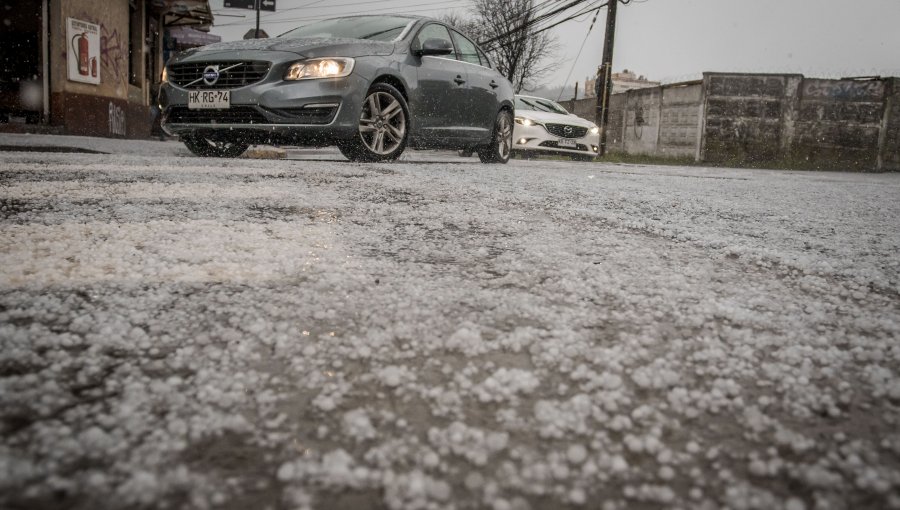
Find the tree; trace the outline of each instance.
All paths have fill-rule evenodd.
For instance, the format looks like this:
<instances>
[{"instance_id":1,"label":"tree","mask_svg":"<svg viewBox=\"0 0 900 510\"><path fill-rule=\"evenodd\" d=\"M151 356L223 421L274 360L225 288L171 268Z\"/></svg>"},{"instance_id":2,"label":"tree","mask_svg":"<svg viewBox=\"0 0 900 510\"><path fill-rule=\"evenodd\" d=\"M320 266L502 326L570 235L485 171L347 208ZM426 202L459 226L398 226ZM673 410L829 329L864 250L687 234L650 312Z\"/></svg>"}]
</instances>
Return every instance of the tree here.
<instances>
[{"instance_id":1,"label":"tree","mask_svg":"<svg viewBox=\"0 0 900 510\"><path fill-rule=\"evenodd\" d=\"M558 63L553 58L558 48L557 39L547 32L535 33L536 27L528 26L537 13L533 0L475 0L471 11L472 17L466 18L455 13L449 13L443 17L443 21L459 28L478 41L490 58L495 68L511 82L516 93L533 90L540 85L540 80L558 67ZM493 41L484 45L483 41Z\"/></svg>"}]
</instances>

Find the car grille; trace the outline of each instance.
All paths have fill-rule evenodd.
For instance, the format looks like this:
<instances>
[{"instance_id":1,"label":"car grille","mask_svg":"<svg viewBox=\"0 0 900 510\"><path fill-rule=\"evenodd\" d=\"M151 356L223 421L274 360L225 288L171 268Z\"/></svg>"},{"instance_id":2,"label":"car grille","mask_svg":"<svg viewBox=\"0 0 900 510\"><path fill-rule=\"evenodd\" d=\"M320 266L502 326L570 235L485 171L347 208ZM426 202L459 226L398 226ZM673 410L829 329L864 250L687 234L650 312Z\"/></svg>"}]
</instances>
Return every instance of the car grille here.
<instances>
[{"instance_id":1,"label":"car grille","mask_svg":"<svg viewBox=\"0 0 900 510\"><path fill-rule=\"evenodd\" d=\"M179 87L191 89L229 89L242 87L259 82L267 75L271 63L260 61L222 61L220 62L182 63L174 64L168 67L168 76L170 81ZM214 85L208 85L202 79L203 71L209 66L218 66L220 70L220 76Z\"/></svg>"},{"instance_id":2,"label":"car grille","mask_svg":"<svg viewBox=\"0 0 900 510\"><path fill-rule=\"evenodd\" d=\"M559 124L545 124L547 131L556 136L566 138L580 138L586 135L588 129L584 127L571 125Z\"/></svg>"},{"instance_id":3,"label":"car grille","mask_svg":"<svg viewBox=\"0 0 900 510\"><path fill-rule=\"evenodd\" d=\"M572 150L586 151L590 150L588 146L581 144L576 144L576 148L568 147L560 147L556 141L544 141L538 145L542 147Z\"/></svg>"},{"instance_id":4,"label":"car grille","mask_svg":"<svg viewBox=\"0 0 900 510\"><path fill-rule=\"evenodd\" d=\"M263 124L268 123L266 117L254 108L250 107L232 106L231 108L218 110L210 109L198 109L192 110L186 107L174 107L168 112L167 123L216 124Z\"/></svg>"}]
</instances>

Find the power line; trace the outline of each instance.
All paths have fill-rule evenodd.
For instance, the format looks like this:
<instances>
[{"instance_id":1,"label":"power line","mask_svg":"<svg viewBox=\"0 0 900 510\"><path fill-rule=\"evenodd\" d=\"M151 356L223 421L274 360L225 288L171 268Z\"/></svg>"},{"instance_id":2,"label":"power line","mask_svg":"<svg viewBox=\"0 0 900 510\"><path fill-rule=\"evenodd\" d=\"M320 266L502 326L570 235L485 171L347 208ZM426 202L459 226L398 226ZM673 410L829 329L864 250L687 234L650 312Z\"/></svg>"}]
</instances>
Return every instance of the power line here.
<instances>
[{"instance_id":1,"label":"power line","mask_svg":"<svg viewBox=\"0 0 900 510\"><path fill-rule=\"evenodd\" d=\"M484 41L479 41L479 45L485 47L492 43L505 38L518 32L523 32L536 24L547 20L580 4L588 0L573 0L565 5L552 11L535 17L529 20L520 27L502 33Z\"/></svg>"},{"instance_id":2,"label":"power line","mask_svg":"<svg viewBox=\"0 0 900 510\"><path fill-rule=\"evenodd\" d=\"M609 4L609 0L596 7L590 7L549 25L538 26L539 22L549 21L559 13L569 9L572 5L576 5L588 0L579 0L548 15L543 19L529 23L517 29L511 30L490 39L485 42L479 42L485 51L494 51L499 48L515 44L532 37L537 34L551 29L561 24L576 18L589 12L594 9L601 9ZM517 38L509 40L502 40L516 32L521 32L521 35ZM486 48L487 43L501 41L497 45Z\"/></svg>"},{"instance_id":3,"label":"power line","mask_svg":"<svg viewBox=\"0 0 900 510\"><path fill-rule=\"evenodd\" d=\"M563 86L558 96L557 101L560 100L562 94L572 74L585 45L599 15L600 9L601 8L597 8L593 18L582 43L573 62L569 72L563 83Z\"/></svg>"},{"instance_id":4,"label":"power line","mask_svg":"<svg viewBox=\"0 0 900 510\"><path fill-rule=\"evenodd\" d=\"M409 9L406 7L412 7L435 6L439 5L449 7L462 7L469 3L469 0L441 0L437 1L408 5L404 7L404 13L429 11L434 9L434 7L423 9ZM303 16L276 20L268 19L266 23L271 24L302 21L314 21L327 19L344 16L356 13L338 13L310 16ZM370 13L375 12L395 11L398 7L384 7L366 10ZM238 26L248 23L245 21L239 21L217 25L215 27ZM342 4L342 6L353 6L371 3L374 3L368 1L354 3ZM461 3L460 5L448 5L448 3Z\"/></svg>"}]
</instances>

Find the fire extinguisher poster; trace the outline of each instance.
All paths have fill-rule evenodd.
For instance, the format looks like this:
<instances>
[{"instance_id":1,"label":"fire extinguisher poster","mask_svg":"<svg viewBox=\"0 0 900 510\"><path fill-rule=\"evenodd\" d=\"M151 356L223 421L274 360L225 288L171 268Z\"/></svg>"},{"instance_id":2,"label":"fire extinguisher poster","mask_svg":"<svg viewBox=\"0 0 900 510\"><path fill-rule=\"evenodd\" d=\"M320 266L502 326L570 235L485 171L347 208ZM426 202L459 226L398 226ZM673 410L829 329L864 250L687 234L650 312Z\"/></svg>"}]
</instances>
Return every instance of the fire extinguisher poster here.
<instances>
[{"instance_id":1,"label":"fire extinguisher poster","mask_svg":"<svg viewBox=\"0 0 900 510\"><path fill-rule=\"evenodd\" d=\"M95 84L100 84L100 29L99 25L67 17L67 53L68 79L74 81Z\"/></svg>"}]
</instances>

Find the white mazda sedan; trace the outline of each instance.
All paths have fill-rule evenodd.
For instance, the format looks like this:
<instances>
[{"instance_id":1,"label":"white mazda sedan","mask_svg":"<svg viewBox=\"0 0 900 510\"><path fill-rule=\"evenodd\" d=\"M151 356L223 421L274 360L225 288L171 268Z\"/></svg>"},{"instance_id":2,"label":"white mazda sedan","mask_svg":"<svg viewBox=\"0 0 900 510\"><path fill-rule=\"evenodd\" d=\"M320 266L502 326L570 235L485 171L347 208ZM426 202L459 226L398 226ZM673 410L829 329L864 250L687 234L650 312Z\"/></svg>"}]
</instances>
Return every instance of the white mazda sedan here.
<instances>
[{"instance_id":1,"label":"white mazda sedan","mask_svg":"<svg viewBox=\"0 0 900 510\"><path fill-rule=\"evenodd\" d=\"M515 116L513 152L526 156L547 153L567 155L576 160L591 160L599 154L599 129L594 123L569 113L559 104L551 100L535 97L515 95Z\"/></svg>"}]
</instances>

